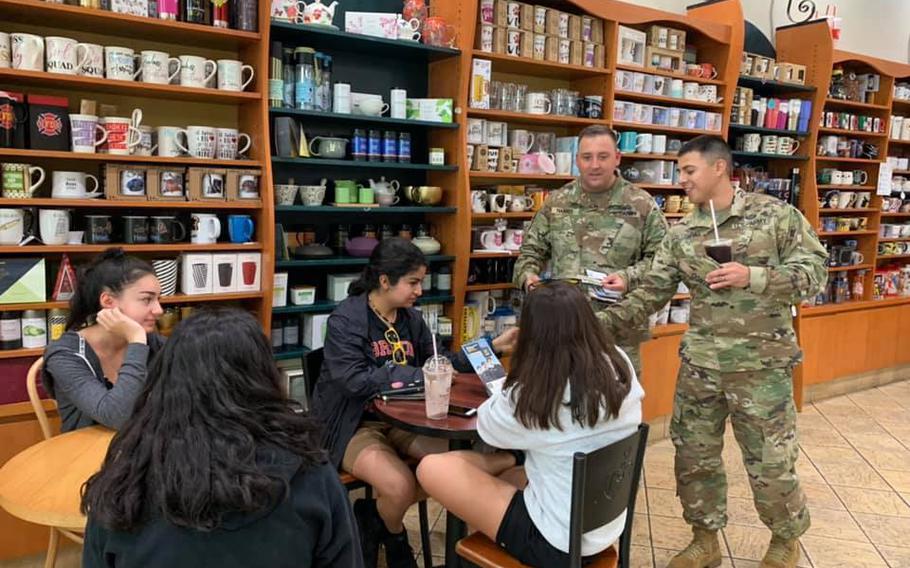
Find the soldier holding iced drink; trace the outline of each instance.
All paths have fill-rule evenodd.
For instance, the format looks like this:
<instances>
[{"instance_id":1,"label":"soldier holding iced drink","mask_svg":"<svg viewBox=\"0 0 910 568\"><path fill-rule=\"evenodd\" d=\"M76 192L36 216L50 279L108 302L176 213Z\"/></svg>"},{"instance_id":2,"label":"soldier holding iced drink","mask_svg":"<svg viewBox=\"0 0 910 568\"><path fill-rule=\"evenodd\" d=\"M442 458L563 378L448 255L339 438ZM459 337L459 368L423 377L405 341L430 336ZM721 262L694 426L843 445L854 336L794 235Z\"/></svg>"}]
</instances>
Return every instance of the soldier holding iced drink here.
<instances>
[{"instance_id":1,"label":"soldier holding iced drink","mask_svg":"<svg viewBox=\"0 0 910 568\"><path fill-rule=\"evenodd\" d=\"M682 364L679 372L670 430L676 451L675 474L684 517L695 534L690 545L671 560L668 568L703 568L722 564L717 532L727 523L726 504L727 485L721 456L726 419L729 415L742 453L759 516L773 536L760 568L795 567L799 556L798 538L809 528L810 518L795 466L798 453L795 410L792 393L792 368L801 358L792 323L792 306L822 290L827 279L826 252L806 219L798 210L775 198L733 189L730 179L732 156L728 145L718 136L699 136L683 146L679 154L680 183L697 209L671 228L654 256L650 273L622 302L600 313L601 320L614 331L639 325L669 301L683 280L692 293L691 323L680 348Z\"/></svg>"}]
</instances>

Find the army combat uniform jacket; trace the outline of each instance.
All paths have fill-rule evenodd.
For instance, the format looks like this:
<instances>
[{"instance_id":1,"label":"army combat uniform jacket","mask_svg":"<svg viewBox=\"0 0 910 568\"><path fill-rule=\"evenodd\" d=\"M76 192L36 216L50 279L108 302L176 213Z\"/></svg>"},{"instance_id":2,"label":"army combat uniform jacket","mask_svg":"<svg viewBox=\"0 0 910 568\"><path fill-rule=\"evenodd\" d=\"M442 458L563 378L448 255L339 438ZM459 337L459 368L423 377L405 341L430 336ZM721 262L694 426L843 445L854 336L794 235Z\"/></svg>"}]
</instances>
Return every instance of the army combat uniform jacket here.
<instances>
[{"instance_id":1,"label":"army combat uniform jacket","mask_svg":"<svg viewBox=\"0 0 910 568\"><path fill-rule=\"evenodd\" d=\"M588 268L608 274L619 273L627 284L627 290L633 290L648 271L652 259L667 231L666 221L652 197L619 176L611 189L601 193L585 193L578 180L569 183L551 194L533 220L524 238L519 257L515 265L513 280L516 287L523 288L527 275L542 273L547 262L551 261L551 272L555 278L583 275ZM636 344L648 338L647 323L639 324L637 330L627 330L615 335L622 344Z\"/></svg>"},{"instance_id":2,"label":"army combat uniform jacket","mask_svg":"<svg viewBox=\"0 0 910 568\"><path fill-rule=\"evenodd\" d=\"M745 289L729 288L712 291L705 280L706 274L718 268L718 264L706 255L704 243L714 238L710 213L697 209L671 228L653 259L651 270L640 285L621 302L600 313L599 317L613 330L639 324L668 301L676 291L679 280L686 283L692 295L690 326L682 341L680 354L683 361L694 366L725 372L746 371L793 366L801 357L792 323L791 306L823 290L827 280L826 252L808 222L798 210L772 197L738 190L729 211L716 212L720 237L733 239L733 260L750 268L750 283Z\"/></svg>"}]
</instances>

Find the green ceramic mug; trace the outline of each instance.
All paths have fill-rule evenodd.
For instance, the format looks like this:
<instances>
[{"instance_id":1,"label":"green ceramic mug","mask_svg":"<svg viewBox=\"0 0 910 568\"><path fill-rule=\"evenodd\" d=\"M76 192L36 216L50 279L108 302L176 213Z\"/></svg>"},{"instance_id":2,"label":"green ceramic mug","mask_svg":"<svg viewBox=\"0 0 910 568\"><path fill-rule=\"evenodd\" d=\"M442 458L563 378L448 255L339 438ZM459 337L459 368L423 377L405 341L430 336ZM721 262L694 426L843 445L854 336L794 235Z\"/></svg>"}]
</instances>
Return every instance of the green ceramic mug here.
<instances>
[{"instance_id":1,"label":"green ceramic mug","mask_svg":"<svg viewBox=\"0 0 910 568\"><path fill-rule=\"evenodd\" d=\"M2 166L2 194L3 198L20 199L29 198L43 182L45 178L45 170L41 167L18 163L4 163ZM37 182L33 182L35 173L39 174Z\"/></svg>"},{"instance_id":2,"label":"green ceramic mug","mask_svg":"<svg viewBox=\"0 0 910 568\"><path fill-rule=\"evenodd\" d=\"M369 187L359 186L359 196L358 203L363 204L370 204L374 203L374 192L373 188Z\"/></svg>"},{"instance_id":3,"label":"green ceramic mug","mask_svg":"<svg viewBox=\"0 0 910 568\"><path fill-rule=\"evenodd\" d=\"M363 187L359 184L357 184L352 180L335 180L335 203L344 204L354 203L358 201L358 191Z\"/></svg>"}]
</instances>

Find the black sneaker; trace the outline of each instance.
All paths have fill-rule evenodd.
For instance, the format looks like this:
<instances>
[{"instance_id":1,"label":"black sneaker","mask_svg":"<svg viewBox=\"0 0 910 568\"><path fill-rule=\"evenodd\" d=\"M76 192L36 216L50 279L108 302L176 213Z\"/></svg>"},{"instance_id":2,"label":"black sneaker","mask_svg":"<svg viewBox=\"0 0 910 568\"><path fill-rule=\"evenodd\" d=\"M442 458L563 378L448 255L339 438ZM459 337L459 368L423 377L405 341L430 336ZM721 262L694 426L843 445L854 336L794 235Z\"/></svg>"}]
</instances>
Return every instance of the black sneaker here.
<instances>
[{"instance_id":1,"label":"black sneaker","mask_svg":"<svg viewBox=\"0 0 910 568\"><path fill-rule=\"evenodd\" d=\"M417 568L417 564L412 550L409 543L407 531L403 530L400 534L391 534L387 532L383 542L385 548L387 568Z\"/></svg>"},{"instance_id":2,"label":"black sneaker","mask_svg":"<svg viewBox=\"0 0 910 568\"><path fill-rule=\"evenodd\" d=\"M375 499L359 499L354 504L353 508L359 531L363 558L365 568L376 568L378 560L378 551L381 542L388 533L381 518L378 513Z\"/></svg>"}]
</instances>

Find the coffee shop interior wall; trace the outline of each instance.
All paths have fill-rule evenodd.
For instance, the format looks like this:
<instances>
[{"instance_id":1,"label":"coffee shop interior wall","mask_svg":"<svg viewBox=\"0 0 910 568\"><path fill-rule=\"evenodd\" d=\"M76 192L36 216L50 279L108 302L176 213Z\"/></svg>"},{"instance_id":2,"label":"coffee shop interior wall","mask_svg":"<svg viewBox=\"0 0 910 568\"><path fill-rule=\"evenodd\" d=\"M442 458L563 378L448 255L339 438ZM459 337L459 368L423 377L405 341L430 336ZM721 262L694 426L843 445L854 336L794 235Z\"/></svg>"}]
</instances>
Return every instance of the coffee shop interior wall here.
<instances>
[{"instance_id":1,"label":"coffee shop interior wall","mask_svg":"<svg viewBox=\"0 0 910 568\"><path fill-rule=\"evenodd\" d=\"M842 35L837 45L838 49L872 56L893 61L909 62L910 56L910 0L814 0L818 13L823 16L828 5L837 6L837 16L842 18ZM806 18L797 11L799 2L795 0L791 3L786 0L741 0L744 18L753 24L769 38L774 39L773 29L792 23L786 14L790 4L790 13L798 22ZM685 13L687 6L694 3L690 0L626 0L631 3L672 12Z\"/></svg>"}]
</instances>

